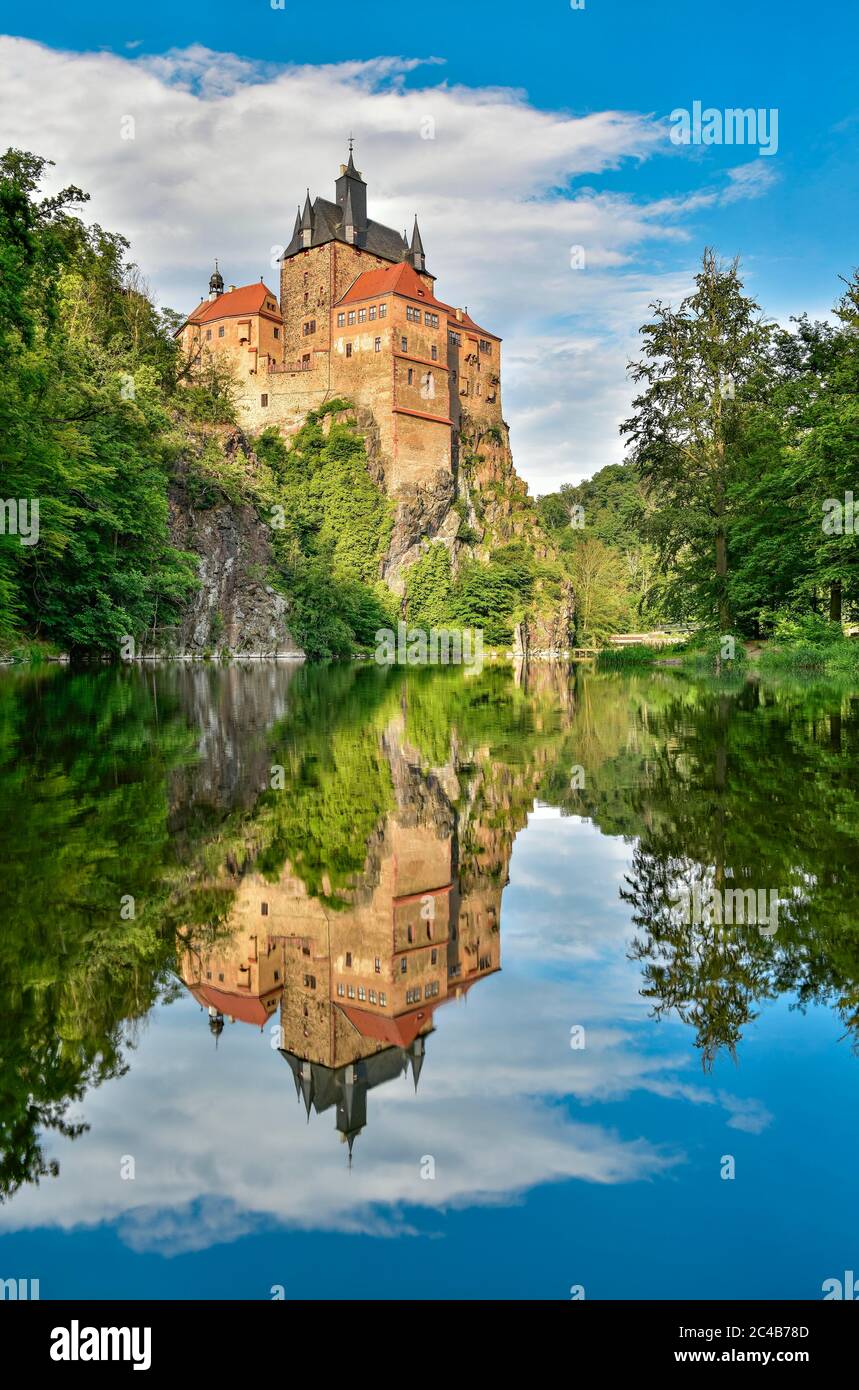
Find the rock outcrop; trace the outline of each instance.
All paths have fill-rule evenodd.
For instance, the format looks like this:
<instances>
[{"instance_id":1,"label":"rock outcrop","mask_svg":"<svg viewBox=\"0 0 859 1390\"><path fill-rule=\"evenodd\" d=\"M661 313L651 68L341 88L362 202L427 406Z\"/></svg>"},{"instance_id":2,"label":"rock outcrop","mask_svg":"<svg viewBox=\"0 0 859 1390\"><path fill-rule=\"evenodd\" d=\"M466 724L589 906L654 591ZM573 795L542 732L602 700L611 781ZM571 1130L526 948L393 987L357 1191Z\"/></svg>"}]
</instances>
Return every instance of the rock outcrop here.
<instances>
[{"instance_id":1,"label":"rock outcrop","mask_svg":"<svg viewBox=\"0 0 859 1390\"><path fill-rule=\"evenodd\" d=\"M160 655L186 659L240 657L247 659L303 658L304 653L291 636L288 624L288 601L269 582L274 562L269 529L253 504L205 494L200 498L192 483L192 470L187 462L177 467L169 492L171 543L178 549L198 556L198 588L187 603L178 626L158 628L154 637L143 651L144 656ZM257 463L245 436L239 429L224 429L217 436L227 462L240 456L251 473Z\"/></svg>"}]
</instances>

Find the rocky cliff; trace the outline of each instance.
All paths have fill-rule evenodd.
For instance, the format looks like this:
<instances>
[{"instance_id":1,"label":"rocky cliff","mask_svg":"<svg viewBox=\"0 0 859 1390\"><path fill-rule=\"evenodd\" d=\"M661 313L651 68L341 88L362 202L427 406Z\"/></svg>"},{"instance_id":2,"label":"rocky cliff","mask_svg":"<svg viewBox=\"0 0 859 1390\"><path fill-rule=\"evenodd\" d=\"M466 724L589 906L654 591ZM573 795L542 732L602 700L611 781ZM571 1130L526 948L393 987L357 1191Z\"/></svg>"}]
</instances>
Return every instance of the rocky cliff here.
<instances>
[{"instance_id":1,"label":"rocky cliff","mask_svg":"<svg viewBox=\"0 0 859 1390\"><path fill-rule=\"evenodd\" d=\"M212 426L195 433L174 470L170 491L170 526L173 545L197 556L199 586L175 627L160 627L151 635L143 654L196 658L234 656L252 658L301 657L305 654L290 632L290 593L279 576L269 517L276 490L241 429L230 426ZM466 561L488 562L494 550L520 541L537 564L534 591L525 618L515 626L513 645L517 652L564 649L569 644L573 618L573 591L537 518L534 505L514 468L506 426L482 432L464 416L451 470L440 470L431 481L397 493L393 524L378 576L397 599L403 599L408 571L430 545L441 542L448 551L454 577ZM377 425L369 409L336 408L320 420L326 438L335 424L347 425L363 439L369 477L385 492L385 467Z\"/></svg>"},{"instance_id":2,"label":"rocky cliff","mask_svg":"<svg viewBox=\"0 0 859 1390\"><path fill-rule=\"evenodd\" d=\"M241 429L223 426L189 440L187 451L175 468L169 491L171 541L178 549L196 555L199 586L184 609L178 626L160 626L145 648L143 655L167 655L186 659L234 657L255 658L301 658L305 655L290 634L288 620L288 600L271 583L274 561L270 527L261 515L252 485L257 462ZM217 485L218 469L212 466L212 455L234 475L243 476L248 487L237 491ZM201 461L209 454L209 475L200 471Z\"/></svg>"}]
</instances>

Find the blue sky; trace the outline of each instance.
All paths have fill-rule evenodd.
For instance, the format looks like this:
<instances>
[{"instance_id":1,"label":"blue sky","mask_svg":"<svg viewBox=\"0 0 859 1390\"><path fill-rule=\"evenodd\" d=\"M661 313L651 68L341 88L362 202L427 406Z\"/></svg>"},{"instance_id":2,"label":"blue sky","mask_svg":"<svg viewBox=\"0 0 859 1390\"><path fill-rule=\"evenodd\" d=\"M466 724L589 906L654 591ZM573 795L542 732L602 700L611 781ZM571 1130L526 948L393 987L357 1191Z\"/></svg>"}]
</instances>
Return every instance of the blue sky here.
<instances>
[{"instance_id":1,"label":"blue sky","mask_svg":"<svg viewBox=\"0 0 859 1390\"><path fill-rule=\"evenodd\" d=\"M217 253L234 283L271 275L269 248L289 238L296 200L307 186L328 196L346 134L354 128L359 166L368 180L371 215L398 225L418 210L438 291L505 336L503 387L517 467L537 492L621 457L617 428L631 397L624 370L649 299L683 294L704 244L743 257L749 286L772 317L826 313L859 258L856 245L859 100L856 89L857 6L825 0L813 6L794 0L727 0L711 10L689 1L587 0L582 11L561 0L536 5L439 3L428 9L332 3L327 7L257 3L73 7L51 0L28 13L0 4L0 29L29 42L0 49L0 130L57 160L57 178L79 182L93 194L92 215L130 236L142 270L163 302L184 309L194 302ZM771 158L739 146L675 147L668 138L668 113L697 99L706 106L778 109L779 146ZM570 270L568 249L576 243L588 253L585 270ZM121 114L138 119L133 144L118 137ZM438 123L431 142L417 134L426 113Z\"/></svg>"}]
</instances>

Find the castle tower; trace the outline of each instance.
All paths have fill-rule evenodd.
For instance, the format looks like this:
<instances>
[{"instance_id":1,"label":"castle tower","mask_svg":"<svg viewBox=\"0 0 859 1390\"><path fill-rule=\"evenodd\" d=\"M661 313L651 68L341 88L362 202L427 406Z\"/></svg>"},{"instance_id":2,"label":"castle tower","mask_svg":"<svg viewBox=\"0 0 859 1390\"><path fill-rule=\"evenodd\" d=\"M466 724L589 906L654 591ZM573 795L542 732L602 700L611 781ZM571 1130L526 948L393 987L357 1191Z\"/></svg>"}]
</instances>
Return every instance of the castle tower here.
<instances>
[{"instance_id":1,"label":"castle tower","mask_svg":"<svg viewBox=\"0 0 859 1390\"><path fill-rule=\"evenodd\" d=\"M358 246L366 245L367 219L367 186L360 173L355 167L352 152L353 143L350 137L348 164L340 166L340 174L335 183L336 204L343 210L343 224L347 239ZM349 226L354 227L354 236L349 236Z\"/></svg>"}]
</instances>

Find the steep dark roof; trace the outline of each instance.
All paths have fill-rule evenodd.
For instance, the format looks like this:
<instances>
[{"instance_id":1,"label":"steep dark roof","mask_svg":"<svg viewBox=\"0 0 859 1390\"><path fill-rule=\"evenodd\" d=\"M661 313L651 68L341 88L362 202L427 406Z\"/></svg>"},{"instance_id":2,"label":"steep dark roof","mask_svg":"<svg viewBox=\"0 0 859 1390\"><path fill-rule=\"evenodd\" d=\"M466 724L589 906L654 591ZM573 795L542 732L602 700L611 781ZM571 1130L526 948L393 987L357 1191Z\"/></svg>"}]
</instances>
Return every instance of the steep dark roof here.
<instances>
[{"instance_id":1,"label":"steep dark roof","mask_svg":"<svg viewBox=\"0 0 859 1390\"><path fill-rule=\"evenodd\" d=\"M369 218L365 229L359 229L355 244L369 253L394 262L402 261L409 248L400 233ZM343 210L335 203L317 196L312 205L312 232L311 245L315 247L334 240L346 242ZM289 259L302 249L301 225L293 231L293 235L281 259ZM306 205L301 224L305 227L308 209Z\"/></svg>"}]
</instances>

